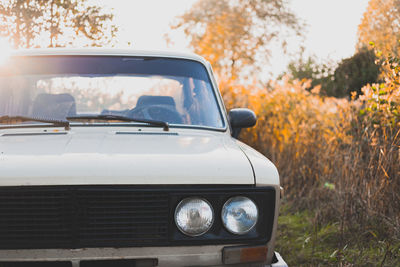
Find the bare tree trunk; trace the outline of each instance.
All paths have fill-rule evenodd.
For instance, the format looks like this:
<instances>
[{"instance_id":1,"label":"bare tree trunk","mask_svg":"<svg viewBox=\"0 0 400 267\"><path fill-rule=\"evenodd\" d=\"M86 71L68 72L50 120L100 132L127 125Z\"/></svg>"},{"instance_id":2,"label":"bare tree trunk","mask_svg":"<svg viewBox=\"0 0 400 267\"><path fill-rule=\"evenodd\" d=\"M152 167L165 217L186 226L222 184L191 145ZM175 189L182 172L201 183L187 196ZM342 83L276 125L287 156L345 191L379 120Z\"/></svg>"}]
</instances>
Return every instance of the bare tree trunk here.
<instances>
[{"instance_id":1,"label":"bare tree trunk","mask_svg":"<svg viewBox=\"0 0 400 267\"><path fill-rule=\"evenodd\" d=\"M31 26L31 21L28 26L28 22L30 20L27 20L25 18L25 30L26 42L25 46L26 48L30 48L31 45L30 45L32 38L31 34L30 34L29 29ZM27 0L26 3L26 10L29 10L30 0Z\"/></svg>"},{"instance_id":2,"label":"bare tree trunk","mask_svg":"<svg viewBox=\"0 0 400 267\"><path fill-rule=\"evenodd\" d=\"M16 30L13 40L14 38L14 44L15 48L19 48L21 44L21 28L20 28L22 23L21 18L22 14L21 9L18 2L17 3L16 7L18 11L17 16L15 23Z\"/></svg>"},{"instance_id":3,"label":"bare tree trunk","mask_svg":"<svg viewBox=\"0 0 400 267\"><path fill-rule=\"evenodd\" d=\"M54 31L54 2L55 1L51 0L50 7L50 43L49 47L54 47L54 36L55 38Z\"/></svg>"}]
</instances>

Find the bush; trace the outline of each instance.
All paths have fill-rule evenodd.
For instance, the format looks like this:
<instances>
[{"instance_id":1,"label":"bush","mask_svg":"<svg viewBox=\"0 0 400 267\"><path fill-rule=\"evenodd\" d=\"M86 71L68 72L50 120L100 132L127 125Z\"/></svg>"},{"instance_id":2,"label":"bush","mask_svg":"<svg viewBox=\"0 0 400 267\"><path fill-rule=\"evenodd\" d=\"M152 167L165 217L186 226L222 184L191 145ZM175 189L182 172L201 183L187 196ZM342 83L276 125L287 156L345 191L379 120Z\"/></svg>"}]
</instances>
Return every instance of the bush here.
<instances>
[{"instance_id":1,"label":"bush","mask_svg":"<svg viewBox=\"0 0 400 267\"><path fill-rule=\"evenodd\" d=\"M349 58L342 60L337 67L334 72L332 85L328 93L330 95L338 97L350 97L351 92L355 91L358 95L362 95L361 88L368 84L377 82L380 70L379 65L375 64L376 57L375 56L374 50L370 50L366 48L361 48L356 54Z\"/></svg>"},{"instance_id":2,"label":"bush","mask_svg":"<svg viewBox=\"0 0 400 267\"><path fill-rule=\"evenodd\" d=\"M221 82L221 90L228 107L246 106L254 110L258 117L257 126L242 132L241 139L263 153L275 163L280 173L281 182L285 189L288 205L295 211L312 211L316 228L328 225L336 225L339 234L337 247L342 248L350 242L355 242L360 246L378 240L387 246L387 251L391 251L393 244L400 244L400 79L400 60L391 57L386 59L381 58L380 63L385 71L383 77L384 83L363 87L360 99L354 94L351 100L326 97L320 96L318 87L310 91L306 90L311 82L298 81L288 82L288 78L268 85L269 90L255 85L251 88L232 84L228 82ZM382 254L383 261L388 260Z\"/></svg>"},{"instance_id":3,"label":"bush","mask_svg":"<svg viewBox=\"0 0 400 267\"><path fill-rule=\"evenodd\" d=\"M337 68L333 62L327 62L320 65L315 58L311 57L305 60L301 57L289 63L288 67L288 71L283 74L289 74L290 80L297 80L310 79L311 83L307 89L310 90L317 85L321 86L321 95L340 97L345 97L350 98L352 92L356 92L358 95L362 94L361 89L365 85L378 82L378 78L380 71L379 65L375 64L376 58L374 50L369 50L366 48L361 48L351 57L344 59L339 62Z\"/></svg>"}]
</instances>

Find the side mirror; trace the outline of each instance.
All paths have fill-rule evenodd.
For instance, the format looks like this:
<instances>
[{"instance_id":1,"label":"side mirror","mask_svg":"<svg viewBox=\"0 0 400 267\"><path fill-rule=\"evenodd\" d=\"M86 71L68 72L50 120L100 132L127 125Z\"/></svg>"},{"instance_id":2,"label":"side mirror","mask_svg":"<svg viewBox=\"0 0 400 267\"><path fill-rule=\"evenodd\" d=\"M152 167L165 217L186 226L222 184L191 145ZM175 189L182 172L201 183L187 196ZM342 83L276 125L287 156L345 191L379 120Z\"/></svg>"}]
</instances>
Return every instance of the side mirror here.
<instances>
[{"instance_id":1,"label":"side mirror","mask_svg":"<svg viewBox=\"0 0 400 267\"><path fill-rule=\"evenodd\" d=\"M233 131L232 132L232 136L237 139L239 135L242 128L247 128L251 127L255 125L257 120L255 113L251 110L246 108L236 108L229 111L229 120Z\"/></svg>"}]
</instances>

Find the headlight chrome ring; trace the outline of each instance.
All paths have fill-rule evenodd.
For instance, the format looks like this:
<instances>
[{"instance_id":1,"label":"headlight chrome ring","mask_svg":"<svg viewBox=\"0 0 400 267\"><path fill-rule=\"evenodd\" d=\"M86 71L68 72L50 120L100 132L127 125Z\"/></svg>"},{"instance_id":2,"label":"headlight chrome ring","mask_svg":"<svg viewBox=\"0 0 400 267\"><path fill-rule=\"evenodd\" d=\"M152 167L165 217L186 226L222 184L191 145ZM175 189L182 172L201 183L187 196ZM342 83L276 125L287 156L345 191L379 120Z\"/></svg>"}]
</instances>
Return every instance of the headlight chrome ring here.
<instances>
[{"instance_id":1,"label":"headlight chrome ring","mask_svg":"<svg viewBox=\"0 0 400 267\"><path fill-rule=\"evenodd\" d=\"M255 226L258 220L258 209L255 203L250 199L246 197L242 196L237 196L231 198L226 201L222 209L221 216L222 221L224 226L230 233L239 235L243 235L251 231Z\"/></svg>"},{"instance_id":2,"label":"headlight chrome ring","mask_svg":"<svg viewBox=\"0 0 400 267\"><path fill-rule=\"evenodd\" d=\"M176 207L174 217L176 226L183 234L194 237L202 235L206 233L212 226L214 222L214 212L212 207L210 203L206 200L202 198L197 198L186 198L179 202L179 203Z\"/></svg>"}]
</instances>

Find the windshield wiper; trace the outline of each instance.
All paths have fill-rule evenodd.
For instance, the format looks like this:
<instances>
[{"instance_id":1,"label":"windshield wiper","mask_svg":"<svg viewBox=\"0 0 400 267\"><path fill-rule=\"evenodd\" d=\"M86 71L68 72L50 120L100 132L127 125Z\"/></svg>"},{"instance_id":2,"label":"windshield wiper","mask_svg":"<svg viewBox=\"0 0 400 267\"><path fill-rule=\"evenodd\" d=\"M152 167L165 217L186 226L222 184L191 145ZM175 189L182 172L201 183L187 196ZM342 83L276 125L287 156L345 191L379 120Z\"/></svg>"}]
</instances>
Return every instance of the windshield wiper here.
<instances>
[{"instance_id":1,"label":"windshield wiper","mask_svg":"<svg viewBox=\"0 0 400 267\"><path fill-rule=\"evenodd\" d=\"M64 130L69 130L70 125L68 121L64 120L49 119L43 118L24 116L12 116L6 115L4 116L0 116L0 123L10 123L10 124L22 122L32 121L46 123L50 123L55 126L63 127L66 129Z\"/></svg>"},{"instance_id":2,"label":"windshield wiper","mask_svg":"<svg viewBox=\"0 0 400 267\"><path fill-rule=\"evenodd\" d=\"M69 116L65 119L70 120L114 120L128 122L134 122L145 123L156 126L163 127L164 131L168 131L169 130L169 126L168 122L154 120L133 118L119 115L101 114L99 115L85 115Z\"/></svg>"}]
</instances>

